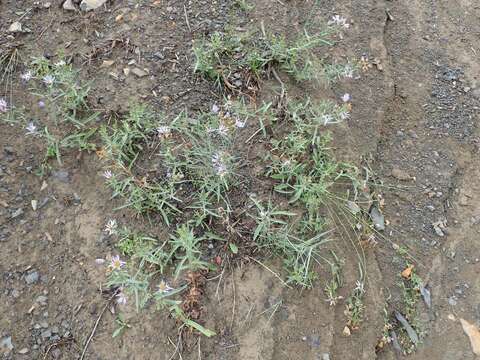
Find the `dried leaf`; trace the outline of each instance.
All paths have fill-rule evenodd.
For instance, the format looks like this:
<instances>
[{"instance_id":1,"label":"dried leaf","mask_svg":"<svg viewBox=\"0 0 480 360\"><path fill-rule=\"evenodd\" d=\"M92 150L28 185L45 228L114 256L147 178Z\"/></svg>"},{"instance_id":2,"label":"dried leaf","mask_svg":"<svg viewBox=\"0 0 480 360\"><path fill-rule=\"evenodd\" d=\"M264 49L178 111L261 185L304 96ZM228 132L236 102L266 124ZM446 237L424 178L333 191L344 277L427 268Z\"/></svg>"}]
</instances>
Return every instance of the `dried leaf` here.
<instances>
[{"instance_id":1,"label":"dried leaf","mask_svg":"<svg viewBox=\"0 0 480 360\"><path fill-rule=\"evenodd\" d=\"M381 231L385 230L385 220L383 215L376 206L372 206L370 210L370 217L374 225L375 229Z\"/></svg>"},{"instance_id":2,"label":"dried leaf","mask_svg":"<svg viewBox=\"0 0 480 360\"><path fill-rule=\"evenodd\" d=\"M410 279L410 278L412 274L412 270L413 272L414 267L413 265L409 265L408 267L404 269L401 273L401 276L406 279Z\"/></svg>"},{"instance_id":3,"label":"dried leaf","mask_svg":"<svg viewBox=\"0 0 480 360\"><path fill-rule=\"evenodd\" d=\"M460 321L464 331L467 335L469 337L472 349L472 350L476 355L480 355L480 332L478 328L473 324L471 324L467 321L461 318L460 317Z\"/></svg>"},{"instance_id":4,"label":"dried leaf","mask_svg":"<svg viewBox=\"0 0 480 360\"><path fill-rule=\"evenodd\" d=\"M107 153L106 153L105 149L101 148L101 149L96 150L96 155L101 159L107 158L106 157Z\"/></svg>"},{"instance_id":5,"label":"dried leaf","mask_svg":"<svg viewBox=\"0 0 480 360\"><path fill-rule=\"evenodd\" d=\"M399 322L400 322L406 331L410 339L414 345L418 345L419 340L418 336L416 332L413 328L408 322L402 314L397 311L396 310L394 314L396 318Z\"/></svg>"},{"instance_id":6,"label":"dried leaf","mask_svg":"<svg viewBox=\"0 0 480 360\"><path fill-rule=\"evenodd\" d=\"M113 60L104 60L101 66L99 67L104 68L109 67L113 65L115 61Z\"/></svg>"},{"instance_id":7,"label":"dried leaf","mask_svg":"<svg viewBox=\"0 0 480 360\"><path fill-rule=\"evenodd\" d=\"M401 346L400 346L396 332L393 329L390 334L392 340L392 344L394 349L401 354L403 353Z\"/></svg>"},{"instance_id":8,"label":"dried leaf","mask_svg":"<svg viewBox=\"0 0 480 360\"><path fill-rule=\"evenodd\" d=\"M424 301L428 308L431 308L431 294L429 289L422 285L421 284L420 291L420 292L422 296Z\"/></svg>"}]
</instances>

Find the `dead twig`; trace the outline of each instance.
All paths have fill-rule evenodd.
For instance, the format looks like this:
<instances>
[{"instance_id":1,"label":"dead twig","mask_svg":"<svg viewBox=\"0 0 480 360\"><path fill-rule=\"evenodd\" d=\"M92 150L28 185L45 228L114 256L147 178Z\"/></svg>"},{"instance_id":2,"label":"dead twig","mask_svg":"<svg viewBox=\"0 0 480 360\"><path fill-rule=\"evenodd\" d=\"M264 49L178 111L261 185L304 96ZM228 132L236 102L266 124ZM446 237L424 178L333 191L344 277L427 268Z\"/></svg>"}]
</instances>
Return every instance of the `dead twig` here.
<instances>
[{"instance_id":1,"label":"dead twig","mask_svg":"<svg viewBox=\"0 0 480 360\"><path fill-rule=\"evenodd\" d=\"M280 280L283 285L288 288L291 289L291 288L280 276L265 265L259 261L254 258L247 256L248 259L253 261L260 265L271 273Z\"/></svg>"},{"instance_id":2,"label":"dead twig","mask_svg":"<svg viewBox=\"0 0 480 360\"><path fill-rule=\"evenodd\" d=\"M198 340L198 359L201 360L202 356L201 355L201 337L199 337Z\"/></svg>"},{"instance_id":3,"label":"dead twig","mask_svg":"<svg viewBox=\"0 0 480 360\"><path fill-rule=\"evenodd\" d=\"M184 12L186 24L190 32L191 32L191 29L188 17L188 13L187 12L185 4L184 6Z\"/></svg>"},{"instance_id":4,"label":"dead twig","mask_svg":"<svg viewBox=\"0 0 480 360\"><path fill-rule=\"evenodd\" d=\"M168 337L169 342L174 346L175 350L173 354L170 356L169 360L172 360L178 352L179 358L181 360L182 360L181 349L180 351L181 343L181 338L182 334L181 331L180 331L177 338L177 344L176 344Z\"/></svg>"},{"instance_id":5,"label":"dead twig","mask_svg":"<svg viewBox=\"0 0 480 360\"><path fill-rule=\"evenodd\" d=\"M246 145L250 140L251 140L259 133L262 131L262 128L260 128L252 134L245 142Z\"/></svg>"},{"instance_id":6,"label":"dead twig","mask_svg":"<svg viewBox=\"0 0 480 360\"><path fill-rule=\"evenodd\" d=\"M103 315L110 304L111 302L117 294L119 290L117 289L113 294L108 300L99 315L97 319L89 337L84 347L81 355L80 360L83 360L84 358L89 345L95 333L99 323Z\"/></svg>"},{"instance_id":7,"label":"dead twig","mask_svg":"<svg viewBox=\"0 0 480 360\"><path fill-rule=\"evenodd\" d=\"M276 79L280 84L282 89L282 92L280 98L282 100L285 94L285 86L283 82L277 73L274 67L272 67L271 70L273 74Z\"/></svg>"},{"instance_id":8,"label":"dead twig","mask_svg":"<svg viewBox=\"0 0 480 360\"><path fill-rule=\"evenodd\" d=\"M26 10L25 13L20 16L17 21L20 21L34 9L32 8L30 8Z\"/></svg>"},{"instance_id":9,"label":"dead twig","mask_svg":"<svg viewBox=\"0 0 480 360\"><path fill-rule=\"evenodd\" d=\"M233 325L235 316L236 300L236 296L235 281L233 271L232 273L232 280L233 298L233 304L231 321L230 325L230 329L233 329Z\"/></svg>"},{"instance_id":10,"label":"dead twig","mask_svg":"<svg viewBox=\"0 0 480 360\"><path fill-rule=\"evenodd\" d=\"M46 31L47 29L51 27L55 19L56 18L52 18L52 19L48 25L44 28L36 39L37 42L43 35Z\"/></svg>"},{"instance_id":11,"label":"dead twig","mask_svg":"<svg viewBox=\"0 0 480 360\"><path fill-rule=\"evenodd\" d=\"M45 360L47 357L52 348L55 347L62 345L64 345L69 342L73 341L73 337L70 336L70 337L62 339L49 345L43 357L43 360Z\"/></svg>"},{"instance_id":12,"label":"dead twig","mask_svg":"<svg viewBox=\"0 0 480 360\"><path fill-rule=\"evenodd\" d=\"M225 266L222 270L221 275L220 273L220 278L216 288L215 296L220 303L219 293L219 289L223 276L225 270Z\"/></svg>"}]
</instances>

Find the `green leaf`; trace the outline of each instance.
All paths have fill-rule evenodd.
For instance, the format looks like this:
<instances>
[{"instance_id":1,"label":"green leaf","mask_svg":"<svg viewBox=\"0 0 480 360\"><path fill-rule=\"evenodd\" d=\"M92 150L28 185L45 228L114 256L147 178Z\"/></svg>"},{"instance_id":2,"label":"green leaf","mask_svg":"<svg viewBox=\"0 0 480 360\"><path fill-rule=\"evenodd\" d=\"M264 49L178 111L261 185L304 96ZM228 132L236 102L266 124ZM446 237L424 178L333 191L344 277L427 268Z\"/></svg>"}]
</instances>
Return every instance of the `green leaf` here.
<instances>
[{"instance_id":1,"label":"green leaf","mask_svg":"<svg viewBox=\"0 0 480 360\"><path fill-rule=\"evenodd\" d=\"M114 338L118 336L122 333L123 329L123 327L121 327L117 328L114 332L113 331L112 338Z\"/></svg>"},{"instance_id":2,"label":"green leaf","mask_svg":"<svg viewBox=\"0 0 480 360\"><path fill-rule=\"evenodd\" d=\"M230 243L229 245L230 249L231 250L233 254L237 254L238 252L238 248L234 243Z\"/></svg>"},{"instance_id":3,"label":"green leaf","mask_svg":"<svg viewBox=\"0 0 480 360\"><path fill-rule=\"evenodd\" d=\"M204 336L209 337L215 336L216 334L215 332L206 328L192 320L188 319L181 308L177 305L173 305L170 311L174 312L176 317L186 324L186 325L195 329L204 335Z\"/></svg>"}]
</instances>

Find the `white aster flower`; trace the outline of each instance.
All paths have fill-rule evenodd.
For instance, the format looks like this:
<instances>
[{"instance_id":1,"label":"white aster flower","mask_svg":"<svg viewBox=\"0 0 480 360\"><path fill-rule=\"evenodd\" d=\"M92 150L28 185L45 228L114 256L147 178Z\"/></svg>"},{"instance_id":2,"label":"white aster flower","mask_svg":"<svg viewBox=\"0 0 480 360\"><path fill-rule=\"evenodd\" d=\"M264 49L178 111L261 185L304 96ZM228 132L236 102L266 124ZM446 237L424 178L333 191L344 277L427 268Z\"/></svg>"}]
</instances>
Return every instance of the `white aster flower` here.
<instances>
[{"instance_id":1,"label":"white aster flower","mask_svg":"<svg viewBox=\"0 0 480 360\"><path fill-rule=\"evenodd\" d=\"M347 111L341 111L339 114L340 119L343 120L348 120L346 119L350 118L350 113Z\"/></svg>"},{"instance_id":2,"label":"white aster flower","mask_svg":"<svg viewBox=\"0 0 480 360\"><path fill-rule=\"evenodd\" d=\"M343 27L347 30L350 26L349 22L348 24L346 18L339 15L334 15L328 23L328 25L334 25Z\"/></svg>"},{"instance_id":3,"label":"white aster flower","mask_svg":"<svg viewBox=\"0 0 480 360\"><path fill-rule=\"evenodd\" d=\"M226 175L227 173L227 167L222 158L221 154L217 152L212 157L212 164L216 173L220 176L222 177Z\"/></svg>"},{"instance_id":4,"label":"white aster flower","mask_svg":"<svg viewBox=\"0 0 480 360\"><path fill-rule=\"evenodd\" d=\"M353 78L354 72L353 68L349 65L346 65L343 71L343 76L346 78Z\"/></svg>"},{"instance_id":5,"label":"white aster flower","mask_svg":"<svg viewBox=\"0 0 480 360\"><path fill-rule=\"evenodd\" d=\"M156 132L157 130L157 134L160 138L164 137L168 137L171 133L171 128L168 126L162 126L164 125L157 127Z\"/></svg>"},{"instance_id":6,"label":"white aster flower","mask_svg":"<svg viewBox=\"0 0 480 360\"><path fill-rule=\"evenodd\" d=\"M104 231L110 235L112 235L116 233L117 225L117 223L115 219L110 219L107 223L105 227Z\"/></svg>"},{"instance_id":7,"label":"white aster flower","mask_svg":"<svg viewBox=\"0 0 480 360\"><path fill-rule=\"evenodd\" d=\"M217 130L218 133L223 136L227 136L228 134L228 128L225 124L221 123L220 124Z\"/></svg>"},{"instance_id":8,"label":"white aster flower","mask_svg":"<svg viewBox=\"0 0 480 360\"><path fill-rule=\"evenodd\" d=\"M357 291L362 294L365 293L364 284L364 282L357 280L356 282L356 286L354 290L355 291Z\"/></svg>"},{"instance_id":9,"label":"white aster flower","mask_svg":"<svg viewBox=\"0 0 480 360\"><path fill-rule=\"evenodd\" d=\"M52 85L54 83L55 79L52 75L47 75L43 77L43 82L48 86Z\"/></svg>"},{"instance_id":10,"label":"white aster flower","mask_svg":"<svg viewBox=\"0 0 480 360\"><path fill-rule=\"evenodd\" d=\"M36 135L37 133L37 127L33 122L29 122L26 128L27 132L26 134L29 135Z\"/></svg>"},{"instance_id":11,"label":"white aster flower","mask_svg":"<svg viewBox=\"0 0 480 360\"><path fill-rule=\"evenodd\" d=\"M8 104L7 102L4 98L0 98L0 113L4 113L7 112L8 108Z\"/></svg>"},{"instance_id":12,"label":"white aster flower","mask_svg":"<svg viewBox=\"0 0 480 360\"><path fill-rule=\"evenodd\" d=\"M29 82L33 76L31 71L27 71L27 72L23 74L20 76L21 80L25 82Z\"/></svg>"},{"instance_id":13,"label":"white aster flower","mask_svg":"<svg viewBox=\"0 0 480 360\"><path fill-rule=\"evenodd\" d=\"M243 122L240 118L236 117L235 120L235 126L238 128L244 128L246 124L246 120L243 120Z\"/></svg>"},{"instance_id":14,"label":"white aster flower","mask_svg":"<svg viewBox=\"0 0 480 360\"><path fill-rule=\"evenodd\" d=\"M169 293L171 291L175 289L171 287L170 287L166 281L162 280L157 287L158 287L158 291L163 294Z\"/></svg>"},{"instance_id":15,"label":"white aster flower","mask_svg":"<svg viewBox=\"0 0 480 360\"><path fill-rule=\"evenodd\" d=\"M334 119L332 115L328 114L323 114L321 118L323 123L325 124L323 125L327 125L330 124L334 122Z\"/></svg>"},{"instance_id":16,"label":"white aster flower","mask_svg":"<svg viewBox=\"0 0 480 360\"><path fill-rule=\"evenodd\" d=\"M113 173L109 170L105 170L103 174L103 177L108 180L112 178L113 177Z\"/></svg>"}]
</instances>

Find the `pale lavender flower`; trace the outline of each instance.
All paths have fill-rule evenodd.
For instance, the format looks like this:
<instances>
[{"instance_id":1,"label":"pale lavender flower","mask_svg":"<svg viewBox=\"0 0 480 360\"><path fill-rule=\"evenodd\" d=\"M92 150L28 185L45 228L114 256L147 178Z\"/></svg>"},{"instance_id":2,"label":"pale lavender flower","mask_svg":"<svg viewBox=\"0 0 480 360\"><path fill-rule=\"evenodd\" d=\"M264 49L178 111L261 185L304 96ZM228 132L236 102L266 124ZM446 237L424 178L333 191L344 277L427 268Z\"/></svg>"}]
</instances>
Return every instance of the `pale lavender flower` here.
<instances>
[{"instance_id":1,"label":"pale lavender flower","mask_svg":"<svg viewBox=\"0 0 480 360\"><path fill-rule=\"evenodd\" d=\"M212 156L212 160L211 160L216 173L220 176L222 177L226 175L227 171L227 167L225 163L223 161L222 157L220 153L216 153Z\"/></svg>"},{"instance_id":2,"label":"pale lavender flower","mask_svg":"<svg viewBox=\"0 0 480 360\"><path fill-rule=\"evenodd\" d=\"M42 109L45 107L45 102L41 100L38 102L38 105L41 110Z\"/></svg>"},{"instance_id":3,"label":"pale lavender flower","mask_svg":"<svg viewBox=\"0 0 480 360\"><path fill-rule=\"evenodd\" d=\"M211 109L212 113L217 114L220 110L219 106L215 104L213 104Z\"/></svg>"},{"instance_id":4,"label":"pale lavender flower","mask_svg":"<svg viewBox=\"0 0 480 360\"><path fill-rule=\"evenodd\" d=\"M328 25L335 25L343 27L347 30L350 26L349 22L348 24L346 18L343 17L339 15L334 15L328 23Z\"/></svg>"},{"instance_id":5,"label":"pale lavender flower","mask_svg":"<svg viewBox=\"0 0 480 360\"><path fill-rule=\"evenodd\" d=\"M345 102L349 102L351 99L351 95L349 93L345 93L342 97L342 101Z\"/></svg>"},{"instance_id":6,"label":"pale lavender flower","mask_svg":"<svg viewBox=\"0 0 480 360\"><path fill-rule=\"evenodd\" d=\"M7 102L4 98L0 98L0 113L4 113L7 112L8 108L8 104Z\"/></svg>"},{"instance_id":7,"label":"pale lavender flower","mask_svg":"<svg viewBox=\"0 0 480 360\"><path fill-rule=\"evenodd\" d=\"M113 177L113 173L109 170L105 170L103 174L103 177L108 180L112 178Z\"/></svg>"},{"instance_id":8,"label":"pale lavender flower","mask_svg":"<svg viewBox=\"0 0 480 360\"><path fill-rule=\"evenodd\" d=\"M25 82L25 83L30 81L32 77L33 76L31 71L27 71L27 72L23 74L20 76L21 80Z\"/></svg>"},{"instance_id":9,"label":"pale lavender flower","mask_svg":"<svg viewBox=\"0 0 480 360\"><path fill-rule=\"evenodd\" d=\"M158 291L163 294L169 293L171 291L175 289L171 287L170 287L166 281L162 280L157 287L158 287Z\"/></svg>"},{"instance_id":10,"label":"pale lavender flower","mask_svg":"<svg viewBox=\"0 0 480 360\"><path fill-rule=\"evenodd\" d=\"M54 83L55 79L52 75L47 75L43 77L43 82L48 86L52 85Z\"/></svg>"},{"instance_id":11,"label":"pale lavender flower","mask_svg":"<svg viewBox=\"0 0 480 360\"><path fill-rule=\"evenodd\" d=\"M110 219L107 223L105 227L104 231L110 235L112 235L116 233L117 223L115 219Z\"/></svg>"},{"instance_id":12,"label":"pale lavender flower","mask_svg":"<svg viewBox=\"0 0 480 360\"><path fill-rule=\"evenodd\" d=\"M120 259L121 258L117 255L113 256L110 262L109 267L113 271L121 269L126 263Z\"/></svg>"},{"instance_id":13,"label":"pale lavender flower","mask_svg":"<svg viewBox=\"0 0 480 360\"><path fill-rule=\"evenodd\" d=\"M37 133L37 127L33 122L29 122L26 128L27 132L26 134L29 135L36 135Z\"/></svg>"},{"instance_id":14,"label":"pale lavender flower","mask_svg":"<svg viewBox=\"0 0 480 360\"><path fill-rule=\"evenodd\" d=\"M116 300L117 304L122 305L126 305L127 301L127 298L123 290L123 288L119 288L119 291L116 296Z\"/></svg>"},{"instance_id":15,"label":"pale lavender flower","mask_svg":"<svg viewBox=\"0 0 480 360\"><path fill-rule=\"evenodd\" d=\"M236 117L235 122L235 126L238 128L244 128L246 124L246 120L243 120L243 122L240 118Z\"/></svg>"}]
</instances>

